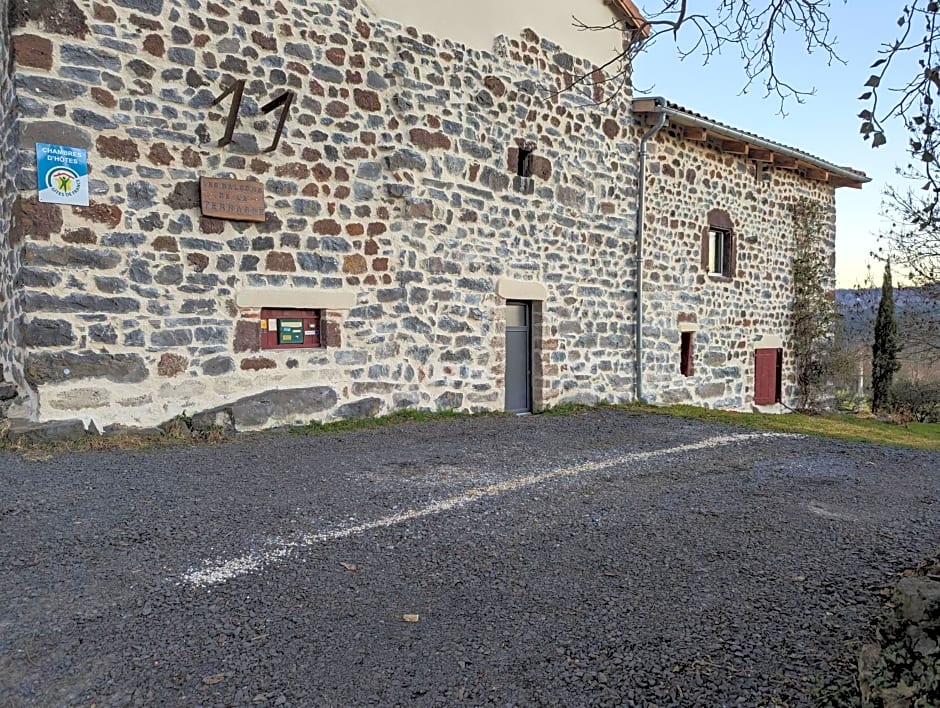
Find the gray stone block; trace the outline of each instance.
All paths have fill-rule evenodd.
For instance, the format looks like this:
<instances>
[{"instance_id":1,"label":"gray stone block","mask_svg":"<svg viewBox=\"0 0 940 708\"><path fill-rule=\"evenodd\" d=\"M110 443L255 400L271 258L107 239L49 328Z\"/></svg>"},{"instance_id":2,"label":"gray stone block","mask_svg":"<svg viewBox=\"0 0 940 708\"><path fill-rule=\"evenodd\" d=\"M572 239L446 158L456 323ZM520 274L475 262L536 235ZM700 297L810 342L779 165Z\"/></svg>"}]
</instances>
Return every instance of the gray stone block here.
<instances>
[{"instance_id":1,"label":"gray stone block","mask_svg":"<svg viewBox=\"0 0 940 708\"><path fill-rule=\"evenodd\" d=\"M183 279L183 269L181 265L177 264L163 266L159 269L154 277L155 282L162 285L177 285L181 283Z\"/></svg>"},{"instance_id":2,"label":"gray stone block","mask_svg":"<svg viewBox=\"0 0 940 708\"><path fill-rule=\"evenodd\" d=\"M167 60L186 66L193 66L195 63L195 51L192 49L184 47L172 47L167 50Z\"/></svg>"},{"instance_id":3,"label":"gray stone block","mask_svg":"<svg viewBox=\"0 0 940 708\"><path fill-rule=\"evenodd\" d=\"M325 386L296 389L279 389L243 398L229 406L236 428L263 427L276 420L308 420L312 415L332 408L337 403L337 394L332 388Z\"/></svg>"},{"instance_id":4,"label":"gray stone block","mask_svg":"<svg viewBox=\"0 0 940 708\"><path fill-rule=\"evenodd\" d=\"M92 352L75 353L71 352L43 352L28 354L25 372L26 380L35 386L84 378L104 378L117 383L138 383L147 378L149 372L142 358L135 354L112 354Z\"/></svg>"},{"instance_id":5,"label":"gray stone block","mask_svg":"<svg viewBox=\"0 0 940 708\"><path fill-rule=\"evenodd\" d=\"M354 419L375 417L381 410L383 405L381 399L371 397L343 405L338 408L335 413L335 417L341 419Z\"/></svg>"},{"instance_id":6,"label":"gray stone block","mask_svg":"<svg viewBox=\"0 0 940 708\"><path fill-rule=\"evenodd\" d=\"M161 14L163 9L164 0L114 0L115 4L127 8L156 16Z\"/></svg>"},{"instance_id":7,"label":"gray stone block","mask_svg":"<svg viewBox=\"0 0 940 708\"><path fill-rule=\"evenodd\" d=\"M446 392L435 399L435 403L437 410L452 410L461 408L463 401L463 394L458 392L454 392Z\"/></svg>"},{"instance_id":8,"label":"gray stone block","mask_svg":"<svg viewBox=\"0 0 940 708\"><path fill-rule=\"evenodd\" d=\"M330 83L341 84L345 82L345 77L343 73L337 69L320 64L317 64L312 67L312 74L316 79ZM285 46L285 52L293 45L289 44ZM297 46L303 46L309 52L309 48L306 44Z\"/></svg>"},{"instance_id":9,"label":"gray stone block","mask_svg":"<svg viewBox=\"0 0 940 708\"><path fill-rule=\"evenodd\" d=\"M895 602L900 616L907 621L917 623L925 628L940 629L940 582L926 577L914 576L901 578L895 589Z\"/></svg>"},{"instance_id":10,"label":"gray stone block","mask_svg":"<svg viewBox=\"0 0 940 708\"><path fill-rule=\"evenodd\" d=\"M72 111L71 118L76 124L100 131L103 130L112 130L118 127L114 121L103 115L87 109L81 108L77 108Z\"/></svg>"},{"instance_id":11,"label":"gray stone block","mask_svg":"<svg viewBox=\"0 0 940 708\"><path fill-rule=\"evenodd\" d=\"M63 312L124 313L139 312L140 304L137 300L126 297L104 297L82 293L74 293L64 297L60 297L41 292L28 291L23 298L23 310L29 312Z\"/></svg>"},{"instance_id":12,"label":"gray stone block","mask_svg":"<svg viewBox=\"0 0 940 708\"><path fill-rule=\"evenodd\" d=\"M91 341L107 344L115 344L117 341L117 334L113 326L109 324L94 324L89 326L88 330L88 334Z\"/></svg>"},{"instance_id":13,"label":"gray stone block","mask_svg":"<svg viewBox=\"0 0 940 708\"><path fill-rule=\"evenodd\" d=\"M10 419L10 425L5 434L6 439L13 443L28 443L37 444L76 441L84 437L88 434L82 420L75 419L43 422L36 422L18 419Z\"/></svg>"},{"instance_id":14,"label":"gray stone block","mask_svg":"<svg viewBox=\"0 0 940 708\"><path fill-rule=\"evenodd\" d=\"M217 356L203 363L202 368L202 372L208 376L216 376L231 372L235 370L235 362L231 357L223 356Z\"/></svg>"},{"instance_id":15,"label":"gray stone block","mask_svg":"<svg viewBox=\"0 0 940 708\"><path fill-rule=\"evenodd\" d=\"M35 121L22 124L19 143L21 148L34 148L36 142L43 143L67 145L88 149L92 148L92 142L89 132L70 123L55 121ZM20 98L21 104L24 98Z\"/></svg>"},{"instance_id":16,"label":"gray stone block","mask_svg":"<svg viewBox=\"0 0 940 708\"><path fill-rule=\"evenodd\" d=\"M362 366L367 362L368 356L365 351L357 350L341 350L334 353L334 362L339 365Z\"/></svg>"},{"instance_id":17,"label":"gray stone block","mask_svg":"<svg viewBox=\"0 0 940 708\"><path fill-rule=\"evenodd\" d=\"M173 329L169 330L162 330L154 332L151 336L151 344L156 347L171 347L186 346L192 343L193 339L192 331L186 329Z\"/></svg>"},{"instance_id":18,"label":"gray stone block","mask_svg":"<svg viewBox=\"0 0 940 708\"><path fill-rule=\"evenodd\" d=\"M156 186L149 182L141 181L135 181L126 185L128 201L128 206L132 209L138 210L151 208L156 205L157 190Z\"/></svg>"},{"instance_id":19,"label":"gray stone block","mask_svg":"<svg viewBox=\"0 0 940 708\"><path fill-rule=\"evenodd\" d=\"M44 76L35 76L18 74L15 81L17 89L47 98L65 101L73 99L87 92L87 87L77 82L60 80Z\"/></svg>"},{"instance_id":20,"label":"gray stone block","mask_svg":"<svg viewBox=\"0 0 940 708\"><path fill-rule=\"evenodd\" d=\"M45 266L108 269L114 268L122 261L119 254L111 250L89 249L71 246L46 246L31 242L26 244L23 250L23 264L30 266Z\"/></svg>"},{"instance_id":21,"label":"gray stone block","mask_svg":"<svg viewBox=\"0 0 940 708\"><path fill-rule=\"evenodd\" d=\"M194 432L201 433L205 433L214 430L221 430L227 433L233 433L236 431L231 409L225 408L222 409L202 412L195 414L191 417L191 425Z\"/></svg>"},{"instance_id":22,"label":"gray stone block","mask_svg":"<svg viewBox=\"0 0 940 708\"><path fill-rule=\"evenodd\" d=\"M121 71L121 60L115 55L91 48L70 44L63 44L60 48L60 58L63 63L77 66L102 68L117 72Z\"/></svg>"},{"instance_id":23,"label":"gray stone block","mask_svg":"<svg viewBox=\"0 0 940 708\"><path fill-rule=\"evenodd\" d=\"M33 319L22 326L23 332L23 345L30 347L42 347L65 346L71 345L75 340L71 324L67 321L59 320Z\"/></svg>"},{"instance_id":24,"label":"gray stone block","mask_svg":"<svg viewBox=\"0 0 940 708\"><path fill-rule=\"evenodd\" d=\"M300 252L296 254L296 260L301 269L308 272L333 273L338 270L338 261L334 258L324 258L318 254L305 252Z\"/></svg>"}]
</instances>

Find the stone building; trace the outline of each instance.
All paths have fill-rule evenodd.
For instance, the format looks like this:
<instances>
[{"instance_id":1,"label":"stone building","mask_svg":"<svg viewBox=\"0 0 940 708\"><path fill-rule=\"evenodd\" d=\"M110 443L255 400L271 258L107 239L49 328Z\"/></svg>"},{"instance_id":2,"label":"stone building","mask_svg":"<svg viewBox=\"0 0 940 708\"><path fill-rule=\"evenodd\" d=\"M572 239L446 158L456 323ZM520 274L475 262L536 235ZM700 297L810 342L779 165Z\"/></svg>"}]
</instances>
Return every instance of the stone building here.
<instances>
[{"instance_id":1,"label":"stone building","mask_svg":"<svg viewBox=\"0 0 940 708\"><path fill-rule=\"evenodd\" d=\"M488 0L466 5L396 0L13 0L5 1L0 84L3 188L0 216L0 266L4 411L11 417L149 426L184 412L219 411L241 428L383 414L400 408L529 411L568 402L683 401L740 409L792 400L792 356L787 349L793 236L789 208L800 195L819 201L830 214L826 248L834 249L834 189L866 182L864 175L706 118L660 98L633 98L629 85L605 83L599 67L623 42L619 29L586 37L570 26L570 3L518 0L497 37L478 26ZM51 176L36 146L60 146L87 151L89 203L65 204L39 197ZM637 30L643 20L630 0L584 0L585 21Z\"/></svg>"}]
</instances>

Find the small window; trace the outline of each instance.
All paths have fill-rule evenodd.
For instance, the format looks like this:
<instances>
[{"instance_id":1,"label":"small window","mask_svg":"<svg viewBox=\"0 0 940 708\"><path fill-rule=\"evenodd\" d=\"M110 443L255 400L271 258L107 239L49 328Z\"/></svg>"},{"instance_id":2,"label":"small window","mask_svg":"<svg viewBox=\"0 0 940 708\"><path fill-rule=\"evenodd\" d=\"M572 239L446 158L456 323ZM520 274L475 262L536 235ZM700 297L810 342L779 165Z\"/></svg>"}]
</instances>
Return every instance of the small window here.
<instances>
[{"instance_id":1,"label":"small window","mask_svg":"<svg viewBox=\"0 0 940 708\"><path fill-rule=\"evenodd\" d=\"M519 177L530 178L532 175L532 157L535 150L521 147L520 146L517 164L517 174Z\"/></svg>"},{"instance_id":2,"label":"small window","mask_svg":"<svg viewBox=\"0 0 940 708\"><path fill-rule=\"evenodd\" d=\"M722 229L710 228L708 242L708 269L709 273L726 277L732 277L732 233Z\"/></svg>"},{"instance_id":3,"label":"small window","mask_svg":"<svg viewBox=\"0 0 940 708\"><path fill-rule=\"evenodd\" d=\"M288 309L261 309L262 349L317 348L321 347L320 325L321 319L320 312L316 310Z\"/></svg>"},{"instance_id":4,"label":"small window","mask_svg":"<svg viewBox=\"0 0 940 708\"><path fill-rule=\"evenodd\" d=\"M728 278L733 278L736 272L737 250L736 245L737 233L730 215L727 211L715 208L709 211L707 217L707 225L702 232L701 255L701 263L702 271L712 275Z\"/></svg>"},{"instance_id":5,"label":"small window","mask_svg":"<svg viewBox=\"0 0 940 708\"><path fill-rule=\"evenodd\" d=\"M681 333L681 344L680 367L680 371L682 375L688 377L693 375L694 371L693 361L694 341L695 332L689 331Z\"/></svg>"}]
</instances>

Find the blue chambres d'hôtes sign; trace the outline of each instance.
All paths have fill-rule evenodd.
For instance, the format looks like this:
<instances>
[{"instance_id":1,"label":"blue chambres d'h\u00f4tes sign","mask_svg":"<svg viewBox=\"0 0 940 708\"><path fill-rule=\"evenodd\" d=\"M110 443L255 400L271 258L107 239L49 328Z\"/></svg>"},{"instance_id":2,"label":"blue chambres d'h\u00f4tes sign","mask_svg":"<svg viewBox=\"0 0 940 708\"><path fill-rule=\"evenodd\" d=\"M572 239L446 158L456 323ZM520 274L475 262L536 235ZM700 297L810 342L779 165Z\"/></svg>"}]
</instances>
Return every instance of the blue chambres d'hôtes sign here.
<instances>
[{"instance_id":1,"label":"blue chambres d'h\u00f4tes sign","mask_svg":"<svg viewBox=\"0 0 940 708\"><path fill-rule=\"evenodd\" d=\"M36 143L39 202L87 206L89 202L87 151L84 149L66 146Z\"/></svg>"}]
</instances>

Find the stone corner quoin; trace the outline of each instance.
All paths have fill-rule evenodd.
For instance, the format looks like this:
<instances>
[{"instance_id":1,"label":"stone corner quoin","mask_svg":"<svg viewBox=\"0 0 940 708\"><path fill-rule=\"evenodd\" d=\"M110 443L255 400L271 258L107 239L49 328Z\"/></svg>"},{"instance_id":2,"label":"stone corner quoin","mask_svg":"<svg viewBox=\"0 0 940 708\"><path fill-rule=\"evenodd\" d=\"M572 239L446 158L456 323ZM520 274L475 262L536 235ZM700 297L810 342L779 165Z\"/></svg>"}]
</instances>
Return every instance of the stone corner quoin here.
<instances>
[{"instance_id":1,"label":"stone corner quoin","mask_svg":"<svg viewBox=\"0 0 940 708\"><path fill-rule=\"evenodd\" d=\"M240 428L383 414L402 408L502 411L515 394L533 411L567 401L624 402L635 397L638 145L649 124L632 111L629 91L608 104L594 104L610 88L589 83L571 91L551 93L596 68L531 31L499 38L490 52L474 49L371 14L359 2L172 2L164 0L15 0L0 45L0 60L13 71L0 77L0 195L0 269L3 378L18 391L15 414L39 421L72 418L150 427L181 412L227 410ZM788 208L801 195L820 200L833 215L825 247L834 249L834 187L792 171L774 170L772 183L756 181L753 161L667 127L652 142L647 170L642 371L647 399L749 409L755 401L754 343L771 336L782 341L780 399L792 401L794 371L787 347L793 237ZM88 156L88 206L39 202L36 143L82 147ZM236 202L245 218L204 214L201 178L249 179L263 185L263 205L252 222L248 202ZM728 279L709 276L701 255L709 214L717 205L731 215L735 233L734 273ZM212 105L236 81L244 90L230 142L220 146L237 90ZM694 375L679 373L683 343L693 332ZM283 103L262 109L292 91L283 131L272 151Z\"/></svg>"}]
</instances>

